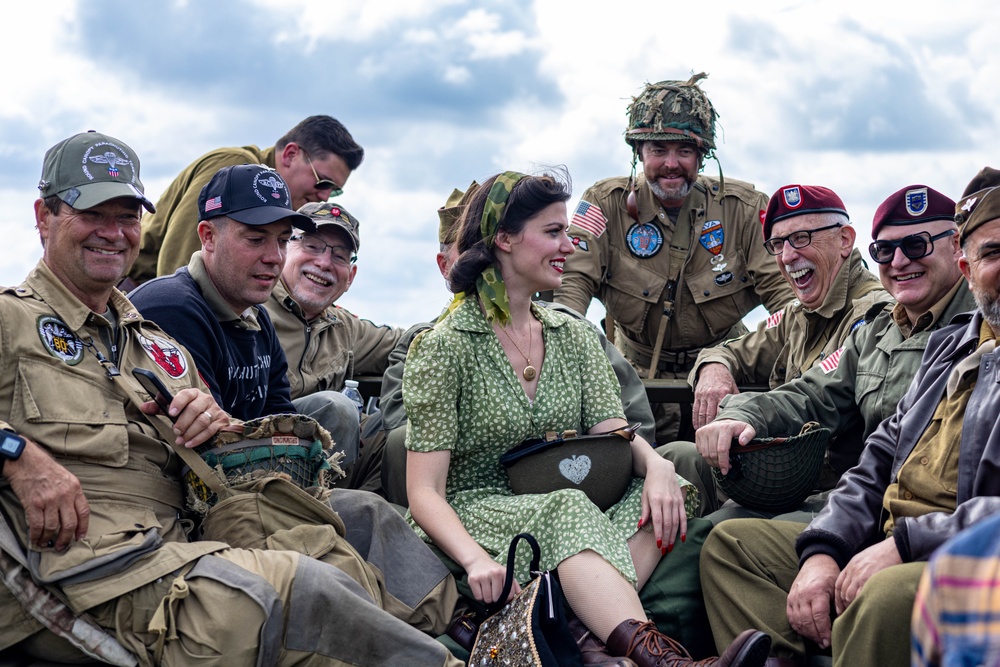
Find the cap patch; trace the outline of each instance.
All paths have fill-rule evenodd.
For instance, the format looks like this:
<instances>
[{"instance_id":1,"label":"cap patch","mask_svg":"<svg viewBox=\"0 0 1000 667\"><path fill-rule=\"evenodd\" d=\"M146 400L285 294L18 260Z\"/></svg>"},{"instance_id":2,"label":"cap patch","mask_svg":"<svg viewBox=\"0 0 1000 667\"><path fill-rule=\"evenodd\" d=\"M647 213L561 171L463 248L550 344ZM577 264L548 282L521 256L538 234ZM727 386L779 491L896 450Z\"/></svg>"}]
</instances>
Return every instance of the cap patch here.
<instances>
[{"instance_id":1,"label":"cap patch","mask_svg":"<svg viewBox=\"0 0 1000 667\"><path fill-rule=\"evenodd\" d=\"M165 338L154 335L147 337L137 333L137 339L143 349L150 358L154 362L172 378L177 379L184 377L188 369L187 359L177 345Z\"/></svg>"},{"instance_id":2,"label":"cap patch","mask_svg":"<svg viewBox=\"0 0 1000 667\"><path fill-rule=\"evenodd\" d=\"M978 197L971 197L962 205L960 210L968 212L974 208L977 201Z\"/></svg>"},{"instance_id":3,"label":"cap patch","mask_svg":"<svg viewBox=\"0 0 1000 667\"><path fill-rule=\"evenodd\" d=\"M785 203L788 208L793 209L798 208L802 203L802 199L800 190L798 186L786 188L782 191L783 198Z\"/></svg>"},{"instance_id":4,"label":"cap patch","mask_svg":"<svg viewBox=\"0 0 1000 667\"><path fill-rule=\"evenodd\" d=\"M46 315L38 318L37 323L37 328L42 344L51 355L63 361L69 365L76 365L82 360L84 352L84 346L81 340L57 317Z\"/></svg>"},{"instance_id":5,"label":"cap patch","mask_svg":"<svg viewBox=\"0 0 1000 667\"><path fill-rule=\"evenodd\" d=\"M222 207L222 199L221 195L207 200L205 203L205 210L206 212L218 209Z\"/></svg>"},{"instance_id":6,"label":"cap patch","mask_svg":"<svg viewBox=\"0 0 1000 667\"><path fill-rule=\"evenodd\" d=\"M82 157L82 168L85 175L91 181L95 179L95 175L91 173L91 169L106 168L108 176L119 179L120 173L118 166L128 167L130 173L125 180L134 180L135 169L132 160L127 157L126 151L119 146L110 142L97 142L87 148ZM112 150L104 150L103 153L93 154L98 148L107 147Z\"/></svg>"},{"instance_id":7,"label":"cap patch","mask_svg":"<svg viewBox=\"0 0 1000 667\"><path fill-rule=\"evenodd\" d=\"M918 188L920 189L908 190L905 194L905 204L907 213L912 216L916 217L926 212L929 202L927 188Z\"/></svg>"},{"instance_id":8,"label":"cap patch","mask_svg":"<svg viewBox=\"0 0 1000 667\"><path fill-rule=\"evenodd\" d=\"M286 207L290 207L290 196L285 184L275 172L271 171L263 171L255 175L253 183L253 190L257 197L263 202L268 202L268 197L279 200L284 197L283 203ZM265 187L268 190L265 195L263 191Z\"/></svg>"}]
</instances>

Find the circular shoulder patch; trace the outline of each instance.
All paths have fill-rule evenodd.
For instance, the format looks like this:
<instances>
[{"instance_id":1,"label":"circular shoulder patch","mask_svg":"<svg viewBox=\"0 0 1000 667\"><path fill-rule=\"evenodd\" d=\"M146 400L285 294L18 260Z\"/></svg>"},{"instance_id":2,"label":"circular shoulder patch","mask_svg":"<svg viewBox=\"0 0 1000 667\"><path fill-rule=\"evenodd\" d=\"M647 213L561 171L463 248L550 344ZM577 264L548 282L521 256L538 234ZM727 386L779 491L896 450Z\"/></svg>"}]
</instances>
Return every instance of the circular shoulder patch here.
<instances>
[{"instance_id":1,"label":"circular shoulder patch","mask_svg":"<svg viewBox=\"0 0 1000 667\"><path fill-rule=\"evenodd\" d=\"M42 344L51 355L62 360L70 365L76 365L82 360L84 352L84 346L81 340L57 316L43 315L37 319L37 328Z\"/></svg>"},{"instance_id":2,"label":"circular shoulder patch","mask_svg":"<svg viewBox=\"0 0 1000 667\"><path fill-rule=\"evenodd\" d=\"M187 359L179 347L168 339L154 335L147 337L137 333L137 340L151 360L173 378L177 379L183 377L188 371Z\"/></svg>"},{"instance_id":3,"label":"circular shoulder patch","mask_svg":"<svg viewBox=\"0 0 1000 667\"><path fill-rule=\"evenodd\" d=\"M626 235L626 239L630 252L635 256L644 258L653 256L657 254L663 245L663 236L659 228L652 224L648 223L635 223L629 229Z\"/></svg>"}]
</instances>

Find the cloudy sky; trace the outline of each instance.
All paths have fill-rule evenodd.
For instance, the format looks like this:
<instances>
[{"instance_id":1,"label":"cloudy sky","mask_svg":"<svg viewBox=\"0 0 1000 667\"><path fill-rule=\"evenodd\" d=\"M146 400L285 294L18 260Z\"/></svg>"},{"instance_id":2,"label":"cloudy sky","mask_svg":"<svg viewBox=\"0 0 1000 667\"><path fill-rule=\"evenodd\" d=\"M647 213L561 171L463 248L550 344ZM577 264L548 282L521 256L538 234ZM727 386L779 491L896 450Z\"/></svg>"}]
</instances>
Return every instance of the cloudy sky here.
<instances>
[{"instance_id":1,"label":"cloudy sky","mask_svg":"<svg viewBox=\"0 0 1000 667\"><path fill-rule=\"evenodd\" d=\"M96 129L125 141L139 153L146 190L154 200L183 167L208 150L226 145L269 145L304 116L323 112L341 119L368 153L339 202L362 221L362 244L357 281L341 304L376 321L402 325L434 317L448 297L435 265L437 210L451 190L505 169L536 170L543 164L565 164L573 177L576 196L597 179L629 172L630 151L622 139L627 104L648 80L685 79L695 72L710 73L703 85L720 114L718 154L725 176L754 182L766 194L789 182L823 184L839 192L859 230L859 245L868 245L871 215L882 199L902 186L922 182L956 198L982 165L1000 166L1000 51L995 47L1000 4L985 0L930 5L896 1L787 1L679 3L645 0L601 4L587 0L383 0L365 3L340 0L100 2L60 1L5 5L0 37L5 83L0 100L0 154L6 167L0 186L0 234L6 251L0 267L0 285L17 284L41 255L31 213L43 154L50 145L81 130ZM705 172L716 175L720 166L710 161Z\"/></svg>"}]
</instances>

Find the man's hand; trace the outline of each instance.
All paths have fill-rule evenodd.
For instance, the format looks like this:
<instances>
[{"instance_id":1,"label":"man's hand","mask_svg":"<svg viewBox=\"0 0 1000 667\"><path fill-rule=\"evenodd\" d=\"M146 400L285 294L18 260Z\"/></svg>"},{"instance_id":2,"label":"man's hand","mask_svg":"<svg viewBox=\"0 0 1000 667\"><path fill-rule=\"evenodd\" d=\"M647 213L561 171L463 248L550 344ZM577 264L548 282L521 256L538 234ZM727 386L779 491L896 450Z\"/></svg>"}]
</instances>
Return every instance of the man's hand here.
<instances>
[{"instance_id":1,"label":"man's hand","mask_svg":"<svg viewBox=\"0 0 1000 667\"><path fill-rule=\"evenodd\" d=\"M72 541L81 539L86 536L89 524L90 509L78 479L31 440L25 437L26 445L19 459L5 461L3 472L16 496L24 509L29 530L29 544L40 548L53 547L59 551L65 550Z\"/></svg>"},{"instance_id":2,"label":"man's hand","mask_svg":"<svg viewBox=\"0 0 1000 667\"><path fill-rule=\"evenodd\" d=\"M727 474L730 468L729 455L733 438L738 439L739 445L747 445L756 435L755 429L749 424L735 420L723 419L709 424L696 430L696 447L700 455L713 467L719 468L722 474Z\"/></svg>"},{"instance_id":3,"label":"man's hand","mask_svg":"<svg viewBox=\"0 0 1000 667\"><path fill-rule=\"evenodd\" d=\"M878 572L888 567L902 563L894 538L890 537L870 547L855 555L840 574L836 582L835 601L837 613L842 614L847 607L857 596L869 578Z\"/></svg>"},{"instance_id":4,"label":"man's hand","mask_svg":"<svg viewBox=\"0 0 1000 667\"><path fill-rule=\"evenodd\" d=\"M694 401L692 413L693 428L699 429L713 420L718 412L718 407L722 399L727 395L740 393L730 370L723 364L714 362L703 365L699 370L694 392Z\"/></svg>"},{"instance_id":5,"label":"man's hand","mask_svg":"<svg viewBox=\"0 0 1000 667\"><path fill-rule=\"evenodd\" d=\"M811 557L804 562L790 589L786 604L786 612L791 628L804 637L813 641L824 649L830 647L832 622L831 615L831 605L834 595L836 582L841 570L830 556L819 554Z\"/></svg>"},{"instance_id":6,"label":"man's hand","mask_svg":"<svg viewBox=\"0 0 1000 667\"><path fill-rule=\"evenodd\" d=\"M213 397L209 394L194 388L186 388L176 394L169 407L170 417L174 418L173 430L177 438L174 444L191 448L206 442L218 432L229 426L231 422L230 416L218 406ZM160 414L160 409L154 401L147 401L140 406L141 411L147 414Z\"/></svg>"}]
</instances>

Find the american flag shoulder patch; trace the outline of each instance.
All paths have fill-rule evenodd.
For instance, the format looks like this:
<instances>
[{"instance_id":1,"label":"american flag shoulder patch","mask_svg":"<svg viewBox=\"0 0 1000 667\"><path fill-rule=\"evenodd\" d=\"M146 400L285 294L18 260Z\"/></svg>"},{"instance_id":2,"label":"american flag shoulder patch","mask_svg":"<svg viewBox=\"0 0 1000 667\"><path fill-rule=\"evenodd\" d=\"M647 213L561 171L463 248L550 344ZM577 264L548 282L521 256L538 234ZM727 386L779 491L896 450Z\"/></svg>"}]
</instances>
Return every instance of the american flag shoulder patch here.
<instances>
[{"instance_id":1,"label":"american flag shoulder patch","mask_svg":"<svg viewBox=\"0 0 1000 667\"><path fill-rule=\"evenodd\" d=\"M820 364L820 366L824 372L828 374L834 371L838 367L841 356L845 348L844 347L840 347L824 359Z\"/></svg>"},{"instance_id":2,"label":"american flag shoulder patch","mask_svg":"<svg viewBox=\"0 0 1000 667\"><path fill-rule=\"evenodd\" d=\"M780 323L783 318L784 312L784 308L770 315L766 320L765 329L775 328Z\"/></svg>"},{"instance_id":3,"label":"american flag shoulder patch","mask_svg":"<svg viewBox=\"0 0 1000 667\"><path fill-rule=\"evenodd\" d=\"M601 237L606 230L607 220L600 208L593 204L581 199L576 209L570 223L588 232L597 238Z\"/></svg>"}]
</instances>

